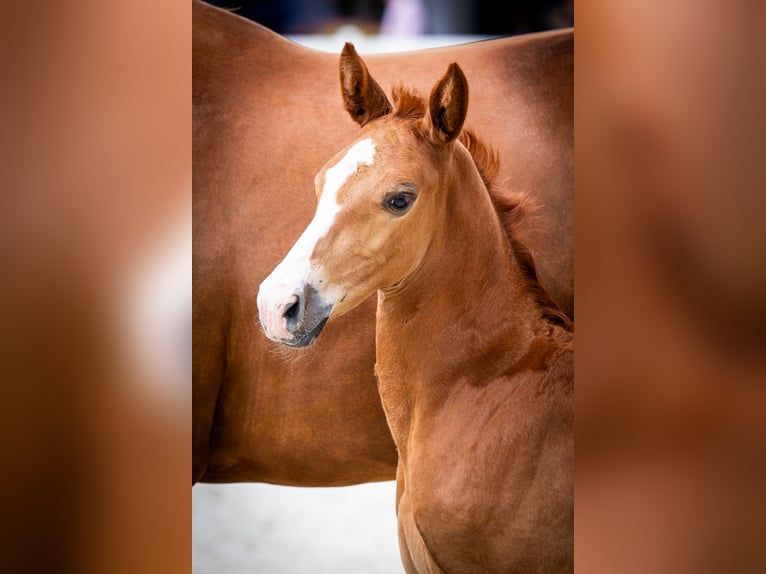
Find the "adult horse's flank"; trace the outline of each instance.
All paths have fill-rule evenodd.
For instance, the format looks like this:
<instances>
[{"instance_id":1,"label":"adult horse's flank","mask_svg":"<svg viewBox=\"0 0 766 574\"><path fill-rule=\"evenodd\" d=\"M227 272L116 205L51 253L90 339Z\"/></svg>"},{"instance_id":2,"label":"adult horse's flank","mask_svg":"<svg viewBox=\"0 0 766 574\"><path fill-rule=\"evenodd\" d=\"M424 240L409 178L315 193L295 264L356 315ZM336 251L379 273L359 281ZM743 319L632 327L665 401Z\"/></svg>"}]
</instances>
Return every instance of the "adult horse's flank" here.
<instances>
[{"instance_id":1,"label":"adult horse's flank","mask_svg":"<svg viewBox=\"0 0 766 574\"><path fill-rule=\"evenodd\" d=\"M322 167L315 179L318 201L315 216L284 259L262 283L257 298L263 329L272 340L296 347L311 345L329 319L342 316L378 292L376 346L380 398L399 454L397 473L397 509L401 555L407 572L561 572L573 570L573 336L570 320L561 313L538 282L532 257L514 234L523 200L512 202L487 187L498 167L494 154L469 133L461 134L468 106L468 83L460 67L453 62L432 89L428 103L404 88L395 89L393 107L349 43L341 54L341 80L345 109L363 126L357 140Z\"/></svg>"},{"instance_id":2,"label":"adult horse's flank","mask_svg":"<svg viewBox=\"0 0 766 574\"><path fill-rule=\"evenodd\" d=\"M311 191L312 179L327 158L355 136L357 126L338 103L337 55L310 50L236 15L198 1L193 6L193 481L220 482L256 481L300 485L339 485L395 478L397 455L383 412L375 380L375 297L328 325L314 348L299 355L280 353L257 325L256 290L311 219L316 200ZM573 305L572 189L573 185L573 31L569 29L408 53L365 57L380 84L387 88L400 77L424 93L449 62L458 61L475 88L467 121L498 149L504 160L497 175L533 197L540 206L535 218L518 222L538 265L541 282L564 311L571 313Z\"/></svg>"}]
</instances>

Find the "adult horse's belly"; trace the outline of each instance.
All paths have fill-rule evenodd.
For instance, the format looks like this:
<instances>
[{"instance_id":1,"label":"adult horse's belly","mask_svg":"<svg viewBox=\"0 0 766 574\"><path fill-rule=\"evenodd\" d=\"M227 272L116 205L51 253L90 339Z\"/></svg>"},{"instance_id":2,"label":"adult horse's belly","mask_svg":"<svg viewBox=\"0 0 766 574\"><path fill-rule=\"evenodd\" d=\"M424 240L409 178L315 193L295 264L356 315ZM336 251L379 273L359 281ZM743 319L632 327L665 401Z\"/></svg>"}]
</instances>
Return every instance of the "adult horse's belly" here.
<instances>
[{"instance_id":1,"label":"adult horse's belly","mask_svg":"<svg viewBox=\"0 0 766 574\"><path fill-rule=\"evenodd\" d=\"M374 373L374 299L327 326L314 348L288 353L264 337L258 324L255 298L259 284L285 254L312 217L314 208L313 176L331 154L354 138L358 128L342 108L338 78L338 56L311 51L227 12L195 2L193 54L193 156L194 236L193 271L193 481L226 482L256 481L298 485L341 485L395 478L397 456L380 403ZM451 61L459 61L473 88L466 124L501 153L501 177L512 191L528 192L542 204L534 227L529 228L527 242L535 255L543 284L566 312L573 313L572 184L572 33L567 31L401 55L365 56L372 74L387 91L393 81L405 80L425 92Z\"/></svg>"}]
</instances>

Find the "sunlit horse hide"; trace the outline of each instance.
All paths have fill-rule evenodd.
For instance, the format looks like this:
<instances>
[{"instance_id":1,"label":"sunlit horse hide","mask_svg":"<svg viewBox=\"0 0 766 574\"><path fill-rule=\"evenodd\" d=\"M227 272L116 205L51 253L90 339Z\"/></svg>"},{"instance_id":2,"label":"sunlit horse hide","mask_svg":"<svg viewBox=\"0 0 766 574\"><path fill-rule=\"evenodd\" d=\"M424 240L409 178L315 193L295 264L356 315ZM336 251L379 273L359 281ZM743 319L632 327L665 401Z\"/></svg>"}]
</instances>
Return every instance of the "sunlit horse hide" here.
<instances>
[{"instance_id":1,"label":"sunlit horse hide","mask_svg":"<svg viewBox=\"0 0 766 574\"><path fill-rule=\"evenodd\" d=\"M570 572L573 568L573 334L570 320L557 308L537 279L534 261L515 231L523 216L524 198L490 192L498 166L493 152L469 133L461 133L469 103L468 80L455 62L433 88L428 102L401 88L394 92L393 108L351 44L341 54L341 78L345 107L363 128L354 143L334 156L319 172L315 180L318 202L315 216L284 259L261 284L257 302L264 332L276 342L301 347L310 345L327 325L377 293L376 367L383 406L399 455L397 474L397 511L402 561L408 573L469 572Z\"/></svg>"},{"instance_id":2,"label":"sunlit horse hide","mask_svg":"<svg viewBox=\"0 0 766 574\"><path fill-rule=\"evenodd\" d=\"M375 379L375 297L327 326L321 340L307 352L284 354L258 328L256 290L311 219L315 206L312 178L329 156L353 137L357 128L339 102L337 55L307 49L233 14L195 1L193 11L193 482L256 481L298 485L338 485L394 479L398 456L380 402ZM532 195L540 205L536 218L521 223L530 249L537 259L542 282L562 308L571 314L573 307L573 94L573 33L570 29L410 53L369 56L366 61L383 89L399 79L424 92L449 62L458 60L475 90L467 122L498 150L503 161L497 177L514 182L514 189Z\"/></svg>"}]
</instances>

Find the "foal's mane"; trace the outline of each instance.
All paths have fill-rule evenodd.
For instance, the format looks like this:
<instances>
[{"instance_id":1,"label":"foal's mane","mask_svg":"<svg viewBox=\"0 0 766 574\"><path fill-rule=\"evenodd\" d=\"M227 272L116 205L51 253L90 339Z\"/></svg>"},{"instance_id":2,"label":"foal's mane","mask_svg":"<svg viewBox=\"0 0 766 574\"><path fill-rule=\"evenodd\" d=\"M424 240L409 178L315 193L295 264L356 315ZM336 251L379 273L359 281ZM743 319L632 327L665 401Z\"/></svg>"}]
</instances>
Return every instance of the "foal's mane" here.
<instances>
[{"instance_id":1,"label":"foal's mane","mask_svg":"<svg viewBox=\"0 0 766 574\"><path fill-rule=\"evenodd\" d=\"M497 151L482 141L470 129L463 129L457 138L469 152L483 181L508 238L513 252L527 281L527 288L540 306L545 320L571 330L573 326L569 317L558 308L540 282L538 277L535 263L529 250L520 238L517 229L517 223L535 209L534 203L527 194L515 193L501 193L497 181L497 175L500 163ZM424 118L427 110L426 101L413 90L400 85L395 85L392 91L394 107L392 117L417 120Z\"/></svg>"}]
</instances>

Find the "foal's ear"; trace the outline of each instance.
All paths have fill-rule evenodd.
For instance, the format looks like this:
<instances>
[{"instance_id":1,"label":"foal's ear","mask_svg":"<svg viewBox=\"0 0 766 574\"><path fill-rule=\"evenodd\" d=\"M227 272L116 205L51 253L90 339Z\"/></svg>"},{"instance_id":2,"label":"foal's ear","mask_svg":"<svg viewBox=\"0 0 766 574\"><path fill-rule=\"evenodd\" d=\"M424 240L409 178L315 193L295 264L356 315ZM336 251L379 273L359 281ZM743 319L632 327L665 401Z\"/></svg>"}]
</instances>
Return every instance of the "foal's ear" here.
<instances>
[{"instance_id":1,"label":"foal's ear","mask_svg":"<svg viewBox=\"0 0 766 574\"><path fill-rule=\"evenodd\" d=\"M451 63L444 75L437 83L432 90L429 101L430 127L431 136L437 141L447 143L453 140L459 135L466 116L468 103L468 84L465 76L457 63Z\"/></svg>"},{"instance_id":2,"label":"foal's ear","mask_svg":"<svg viewBox=\"0 0 766 574\"><path fill-rule=\"evenodd\" d=\"M390 112L392 108L385 94L379 85L369 73L365 63L356 51L352 43L346 42L340 56L340 80L344 106L354 120L362 126L374 119Z\"/></svg>"}]
</instances>

